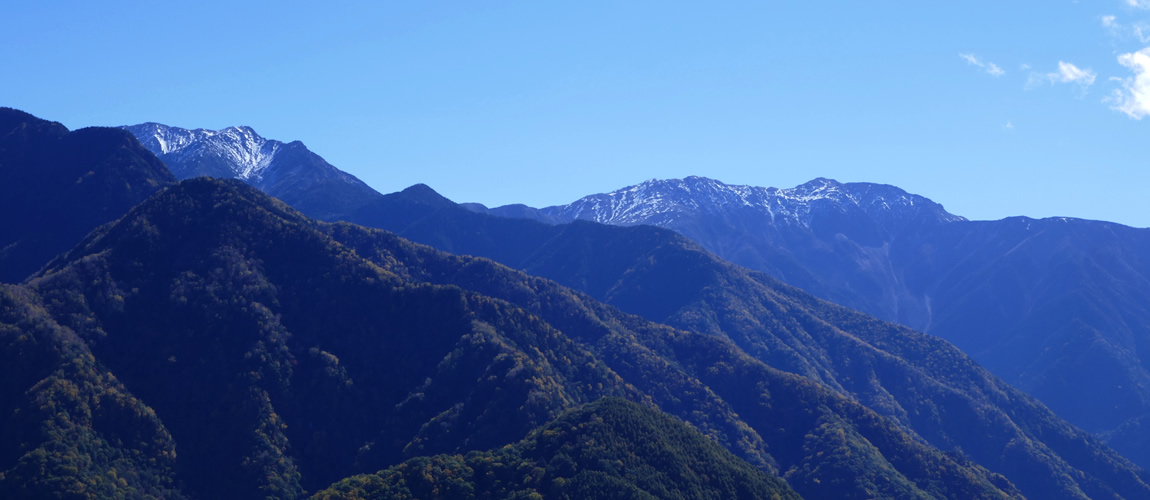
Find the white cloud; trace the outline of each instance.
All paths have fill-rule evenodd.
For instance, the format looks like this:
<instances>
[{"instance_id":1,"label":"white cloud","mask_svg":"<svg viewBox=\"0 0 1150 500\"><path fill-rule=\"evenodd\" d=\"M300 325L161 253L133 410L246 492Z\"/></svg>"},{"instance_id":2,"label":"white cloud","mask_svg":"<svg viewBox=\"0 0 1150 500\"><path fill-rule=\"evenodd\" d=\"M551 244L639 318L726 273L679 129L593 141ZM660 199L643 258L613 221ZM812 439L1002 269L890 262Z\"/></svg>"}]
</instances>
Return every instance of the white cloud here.
<instances>
[{"instance_id":1,"label":"white cloud","mask_svg":"<svg viewBox=\"0 0 1150 500\"><path fill-rule=\"evenodd\" d=\"M1086 86L1090 86L1095 82L1097 75L1094 71L1088 69L1084 70L1079 68L1073 64L1061 61L1059 61L1059 72L1047 74L1053 81L1055 78L1061 83L1075 83Z\"/></svg>"},{"instance_id":2,"label":"white cloud","mask_svg":"<svg viewBox=\"0 0 1150 500\"><path fill-rule=\"evenodd\" d=\"M1103 27L1110 28L1112 29L1117 27L1118 25L1116 21L1116 16L1112 15L1101 16L1101 23Z\"/></svg>"},{"instance_id":3,"label":"white cloud","mask_svg":"<svg viewBox=\"0 0 1150 500\"><path fill-rule=\"evenodd\" d=\"M1004 130L1009 131L1013 131L1015 128L1011 121L1008 121L1003 127Z\"/></svg>"},{"instance_id":4,"label":"white cloud","mask_svg":"<svg viewBox=\"0 0 1150 500\"><path fill-rule=\"evenodd\" d=\"M1020 65L1020 70L1024 71L1028 70L1032 68L1031 65L1024 63Z\"/></svg>"},{"instance_id":5,"label":"white cloud","mask_svg":"<svg viewBox=\"0 0 1150 500\"><path fill-rule=\"evenodd\" d=\"M1083 91L1095 83L1097 77L1097 73L1089 69L1082 69L1071 63L1059 61L1058 66L1058 71L1047 73L1031 73L1026 84L1026 88L1029 89L1043 83L1055 84L1056 83L1071 83L1080 86Z\"/></svg>"},{"instance_id":6,"label":"white cloud","mask_svg":"<svg viewBox=\"0 0 1150 500\"><path fill-rule=\"evenodd\" d=\"M1123 54L1118 57L1118 62L1134 72L1134 76L1114 79L1120 82L1122 88L1114 90L1111 96L1105 100L1111 104L1111 108L1124 113L1132 118L1140 120L1150 114L1150 46L1138 52Z\"/></svg>"},{"instance_id":7,"label":"white cloud","mask_svg":"<svg viewBox=\"0 0 1150 500\"><path fill-rule=\"evenodd\" d=\"M997 77L1004 75L1006 72L1001 67L994 63L990 62L984 62L974 55L969 53L960 53L959 56L969 64L977 67L983 70L988 74Z\"/></svg>"},{"instance_id":8,"label":"white cloud","mask_svg":"<svg viewBox=\"0 0 1150 500\"><path fill-rule=\"evenodd\" d=\"M1128 6L1141 9L1150 9L1150 0L1125 0L1125 2Z\"/></svg>"}]
</instances>

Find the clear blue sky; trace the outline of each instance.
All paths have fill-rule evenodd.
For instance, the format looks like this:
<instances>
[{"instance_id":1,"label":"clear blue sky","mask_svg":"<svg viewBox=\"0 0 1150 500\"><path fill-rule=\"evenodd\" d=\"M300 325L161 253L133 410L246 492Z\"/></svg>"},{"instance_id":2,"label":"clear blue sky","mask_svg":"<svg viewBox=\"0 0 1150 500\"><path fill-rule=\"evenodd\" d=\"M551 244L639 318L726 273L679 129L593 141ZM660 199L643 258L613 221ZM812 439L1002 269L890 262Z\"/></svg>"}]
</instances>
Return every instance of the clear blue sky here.
<instances>
[{"instance_id":1,"label":"clear blue sky","mask_svg":"<svg viewBox=\"0 0 1150 500\"><path fill-rule=\"evenodd\" d=\"M1014 215L1084 217L1150 227L1150 118L1137 119L1150 109L1150 52L1149 0L909 2L677 2L663 0L612 2L199 2L56 1L8 3L0 20L0 103L76 128L153 121L187 128L250 125L267 138L296 140L385 193L423 181L456 201L550 205L656 178L702 175L733 183L787 188L817 177L893 184L938 201L955 213L979 220Z\"/></svg>"}]
</instances>

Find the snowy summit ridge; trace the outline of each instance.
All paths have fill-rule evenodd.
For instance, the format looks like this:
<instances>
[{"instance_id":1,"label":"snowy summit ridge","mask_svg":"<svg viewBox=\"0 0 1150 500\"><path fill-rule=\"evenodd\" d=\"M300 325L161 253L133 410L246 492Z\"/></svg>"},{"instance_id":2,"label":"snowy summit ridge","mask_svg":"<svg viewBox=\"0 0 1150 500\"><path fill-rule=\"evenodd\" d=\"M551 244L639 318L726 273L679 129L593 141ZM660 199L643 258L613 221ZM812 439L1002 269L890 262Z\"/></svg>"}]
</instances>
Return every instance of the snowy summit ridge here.
<instances>
[{"instance_id":1,"label":"snowy summit ridge","mask_svg":"<svg viewBox=\"0 0 1150 500\"><path fill-rule=\"evenodd\" d=\"M381 195L352 175L329 164L323 158L307 149L300 140L286 143L262 137L249 126L233 126L218 130L181 128L153 122L121 127L135 136L142 145L162 160L177 179L205 176L240 180L282 200L310 216L322 219L331 219L351 212Z\"/></svg>"},{"instance_id":2,"label":"snowy summit ridge","mask_svg":"<svg viewBox=\"0 0 1150 500\"><path fill-rule=\"evenodd\" d=\"M818 178L790 189L725 184L709 178L692 176L682 179L652 180L607 193L588 196L567 205L548 207L540 210L548 217L558 221L583 219L614 225L650 224L672 228L678 219L687 216L728 214L735 211L757 213L776 225L796 225L809 227L813 216L829 211L842 212L860 211L878 222L926 218L938 222L952 222L966 219L946 212L941 206L924 197L908 193L894 186L869 183L840 183L832 179Z\"/></svg>"},{"instance_id":3,"label":"snowy summit ridge","mask_svg":"<svg viewBox=\"0 0 1150 500\"><path fill-rule=\"evenodd\" d=\"M233 170L234 177L243 180L258 180L270 165L284 144L279 141L265 139L248 126L234 126L219 130L197 129L186 129L150 122L144 124L122 127L137 137L145 147L158 156L167 156L176 161L168 163L183 163L195 157L216 157L224 159Z\"/></svg>"}]
</instances>

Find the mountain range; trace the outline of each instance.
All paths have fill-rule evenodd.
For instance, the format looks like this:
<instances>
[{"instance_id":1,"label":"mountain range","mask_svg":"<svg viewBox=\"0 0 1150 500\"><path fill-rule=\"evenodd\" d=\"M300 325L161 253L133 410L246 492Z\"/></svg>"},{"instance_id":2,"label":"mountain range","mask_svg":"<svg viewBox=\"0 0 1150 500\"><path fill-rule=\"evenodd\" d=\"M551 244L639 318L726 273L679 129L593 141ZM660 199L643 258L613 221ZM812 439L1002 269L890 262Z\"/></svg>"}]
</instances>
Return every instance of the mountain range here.
<instances>
[{"instance_id":1,"label":"mountain range","mask_svg":"<svg viewBox=\"0 0 1150 500\"><path fill-rule=\"evenodd\" d=\"M623 397L677 416L758 469L780 475L804 497L992 498L1020 496L1010 479L925 445L873 411L810 380L770 368L719 337L669 328L627 315L551 283L481 259L455 257L356 225L322 225L241 183L202 179L187 180L155 195L115 223L101 228L23 285L5 287L2 356L5 362L3 492L10 495L45 495L77 480L96 496L133 489L155 495L203 498L298 497L352 474L378 470L421 456L493 449L514 442L568 410L610 396ZM1087 443L1086 470L1037 464L1047 479L1039 485L1049 498L1150 494L1144 474L1100 445Z\"/></svg>"},{"instance_id":2,"label":"mountain range","mask_svg":"<svg viewBox=\"0 0 1150 500\"><path fill-rule=\"evenodd\" d=\"M1111 444L1144 465L1150 465L1150 371L1145 360L1150 332L1150 231L1111 223L1067 218L1035 219L1016 217L995 221L970 221L946 212L941 205L891 186L818 179L791 189L734 186L697 176L679 180L655 180L609 193L589 196L567 205L536 209L517 205L491 209L475 204L463 205L473 211L556 223L583 220L619 225L648 224L675 230L722 258L761 271L824 298L948 340L1008 382L1036 396L1063 417L1110 440Z\"/></svg>"},{"instance_id":3,"label":"mountain range","mask_svg":"<svg viewBox=\"0 0 1150 500\"><path fill-rule=\"evenodd\" d=\"M402 236L455 253L484 256L577 289L628 312L674 326L727 339L749 355L773 367L805 377L865 405L938 448L956 450L993 471L1005 473L1025 460L1058 470L1066 466L1047 463L1049 457L1078 455L1064 445L1092 439L1081 433L1071 437L1050 422L1058 420L1044 407L993 377L948 343L826 303L761 273L753 272L723 261L675 233L649 226L612 227L586 222L552 225L474 213L445 199L426 186L415 186L366 207L351 220L362 225L387 228ZM1027 496L1047 497L1052 493L1035 494L1036 484L1015 482ZM1044 441L1048 443L1019 455L1015 445ZM1015 436L1001 441L987 441L989 436ZM1057 433L1067 437L1052 440Z\"/></svg>"},{"instance_id":4,"label":"mountain range","mask_svg":"<svg viewBox=\"0 0 1150 500\"><path fill-rule=\"evenodd\" d=\"M733 265L674 231L646 225L613 226L568 218L561 210L497 209L538 220L498 217L479 205L458 206L422 184L388 196L376 194L326 213L358 224L320 222L256 189L284 147L238 128L192 136L174 151L223 135L265 156L225 153L218 143L192 163L224 165L233 181L191 177L174 184L164 165L121 129L91 129L89 146L59 140L61 126L20 113L14 140L2 141L5 173L35 167L43 146L91 168L90 178L133 179L139 163L159 168L151 195L97 223L66 250L32 252L36 266L21 284L0 285L0 497L301 498L498 497L727 498L1150 498L1150 474L986 370L944 340L827 302L760 272ZM821 179L797 190L743 190L744 206L767 211L786 231L861 246L879 236L924 234L969 223L926 200L887 186L852 186ZM70 186L28 184L28 196L56 196L72 211L83 209L59 194ZM702 205L678 201L665 220L685 220ZM99 161L107 151L131 152L140 162ZM0 224L13 234L39 234L20 220ZM184 135L153 135L161 150ZM606 214L606 201L575 212Z\"/></svg>"},{"instance_id":5,"label":"mountain range","mask_svg":"<svg viewBox=\"0 0 1150 500\"><path fill-rule=\"evenodd\" d=\"M1012 384L1036 396L1065 417L1107 439L1141 464L1150 466L1150 424L1150 373L1140 358L1150 325L1150 311L1140 305L1150 300L1150 274L1142 257L1150 248L1149 232L1108 223L1062 218L1043 220L1016 218L999 221L968 221L926 198L890 186L866 183L843 183L821 178L790 189L729 185L699 176L678 180L654 180L608 193L588 196L570 204L539 209L518 205L489 209L477 204L463 204L471 210L507 217L528 218L552 224L583 220L615 225L649 224L676 230L726 260L761 271L831 301L947 339ZM253 180L283 143L266 141L241 126L214 132L149 124L129 127L151 150L183 158L207 156L212 162L177 160L177 177L188 177L187 164L198 165L202 172ZM372 203L365 198L340 194L332 198L359 201L317 214L304 202L278 196L308 214L330 219L354 219L355 211ZM257 182L256 186L275 196L277 191ZM201 148L224 153L193 153Z\"/></svg>"}]
</instances>

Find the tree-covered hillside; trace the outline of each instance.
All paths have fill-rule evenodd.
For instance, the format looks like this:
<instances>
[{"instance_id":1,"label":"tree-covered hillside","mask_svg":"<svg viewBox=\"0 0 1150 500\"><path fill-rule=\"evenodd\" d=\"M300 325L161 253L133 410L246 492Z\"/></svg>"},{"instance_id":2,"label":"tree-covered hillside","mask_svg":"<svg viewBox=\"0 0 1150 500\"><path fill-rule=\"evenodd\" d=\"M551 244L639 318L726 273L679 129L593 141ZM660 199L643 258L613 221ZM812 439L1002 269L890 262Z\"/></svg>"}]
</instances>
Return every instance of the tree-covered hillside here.
<instances>
[{"instance_id":1,"label":"tree-covered hillside","mask_svg":"<svg viewBox=\"0 0 1150 500\"><path fill-rule=\"evenodd\" d=\"M675 233L652 227L615 227L584 223L550 226L531 221L499 218L462 210L424 186L415 186L360 213L357 222L392 229L404 236L454 252L487 256L586 292L621 309L682 328L728 338L752 356L770 366L808 377L835 391L865 404L941 450L962 450L962 455L1010 478L1028 495L1047 497L1056 489L1072 495L1104 496L1119 484L1142 488L1145 473L1120 472L1138 469L1088 434L1065 423L1039 403L995 378L946 342L827 303L764 275L723 262ZM464 286L482 286L476 281Z\"/></svg>"},{"instance_id":2,"label":"tree-covered hillside","mask_svg":"<svg viewBox=\"0 0 1150 500\"><path fill-rule=\"evenodd\" d=\"M629 499L800 499L783 481L749 465L680 421L658 411L618 398L606 398L576 408L538 429L522 441L490 451L414 458L375 474L350 477L315 495L317 499L373 499L426 498L476 499L484 498Z\"/></svg>"},{"instance_id":3,"label":"tree-covered hillside","mask_svg":"<svg viewBox=\"0 0 1150 500\"><path fill-rule=\"evenodd\" d=\"M0 282L17 283L37 270L58 253L68 250L99 225L117 219L130 208L175 179L162 163L140 145L131 134L117 129L93 127L70 132L61 124L44 120L11 108L0 108L0 213L4 214L4 221L0 225Z\"/></svg>"},{"instance_id":4,"label":"tree-covered hillside","mask_svg":"<svg viewBox=\"0 0 1150 500\"><path fill-rule=\"evenodd\" d=\"M0 490L18 496L57 496L63 480L80 496L109 496L89 485L113 488L113 496L141 490L200 498L300 497L350 475L375 472L416 457L493 449L515 441L569 409L608 396L622 397L680 418L757 469L782 476L802 496L818 498L996 498L1021 496L1009 480L960 457L925 445L890 420L810 380L770 368L723 338L664 327L620 312L577 293L485 260L447 255L374 229L317 223L239 182L195 179L161 191L114 224L102 227L23 286L9 288L14 305L2 328L6 364L29 363L30 375L11 379L0 413L30 429L67 421L76 432L12 433L1 466ZM66 373L86 359L93 365L90 394L116 394L140 421L96 418L107 405L70 388L82 382L50 386L45 374ZM131 461L132 479L108 479L105 464L119 455ZM73 345L77 353L28 359L22 353L30 343L52 353ZM87 405L44 405L45 400L80 397ZM38 321L53 335L30 336L27 324ZM77 446L78 433L91 435L91 445ZM501 298L474 289L482 286L501 293Z\"/></svg>"},{"instance_id":5,"label":"tree-covered hillside","mask_svg":"<svg viewBox=\"0 0 1150 500\"><path fill-rule=\"evenodd\" d=\"M699 176L676 180L654 180L605 194L590 195L569 205L537 209L516 205L491 209L475 204L464 205L474 211L557 223L583 219L618 225L650 224L678 232L725 260L768 274L822 298L946 339L1009 384L1038 398L1063 418L1097 435L1145 467L1150 467L1150 455L1144 445L1150 438L1150 370L1146 346L1150 344L1150 230L1108 222L1061 217L1041 219L1014 217L990 221L969 221L949 213L932 201L888 185L816 179L791 189L732 186Z\"/></svg>"}]
</instances>

